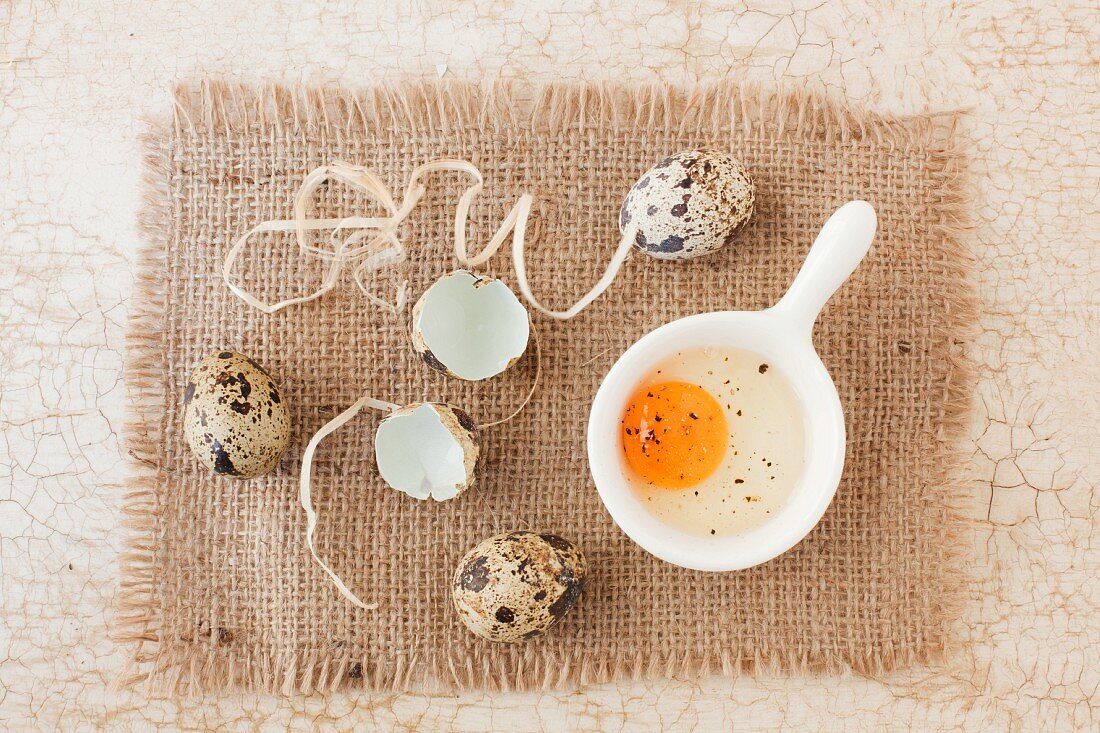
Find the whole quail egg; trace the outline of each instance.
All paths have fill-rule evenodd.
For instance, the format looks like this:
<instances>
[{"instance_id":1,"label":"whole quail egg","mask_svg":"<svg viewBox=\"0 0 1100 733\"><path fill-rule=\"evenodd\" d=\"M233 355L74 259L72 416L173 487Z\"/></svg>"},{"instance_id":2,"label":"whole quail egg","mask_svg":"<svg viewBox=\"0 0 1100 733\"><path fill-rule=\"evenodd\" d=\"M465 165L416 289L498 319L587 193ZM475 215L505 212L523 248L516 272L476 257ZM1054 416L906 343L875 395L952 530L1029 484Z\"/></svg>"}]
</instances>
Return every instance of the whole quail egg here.
<instances>
[{"instance_id":1,"label":"whole quail egg","mask_svg":"<svg viewBox=\"0 0 1100 733\"><path fill-rule=\"evenodd\" d=\"M620 210L620 231L625 231L630 222L639 225L634 244L640 250L658 259L683 260L701 256L717 250L732 239L754 212L755 187L744 166L733 155L711 150L689 150L667 157L648 170L631 188Z\"/></svg>"},{"instance_id":2,"label":"whole quail egg","mask_svg":"<svg viewBox=\"0 0 1100 733\"><path fill-rule=\"evenodd\" d=\"M479 543L462 558L455 573L452 591L454 606L464 624L476 635L494 642L515 643L542 634L570 610L583 590L587 573L587 563L584 556L574 544L554 534L525 531L514 531L494 536Z\"/></svg>"},{"instance_id":3,"label":"whole quail egg","mask_svg":"<svg viewBox=\"0 0 1100 733\"><path fill-rule=\"evenodd\" d=\"M249 357L233 351L221 351L205 358L190 374L184 397L184 436L196 457L217 474L240 478L250 478L270 472L281 458L290 441L290 419L287 405L278 386L265 369Z\"/></svg>"}]
</instances>

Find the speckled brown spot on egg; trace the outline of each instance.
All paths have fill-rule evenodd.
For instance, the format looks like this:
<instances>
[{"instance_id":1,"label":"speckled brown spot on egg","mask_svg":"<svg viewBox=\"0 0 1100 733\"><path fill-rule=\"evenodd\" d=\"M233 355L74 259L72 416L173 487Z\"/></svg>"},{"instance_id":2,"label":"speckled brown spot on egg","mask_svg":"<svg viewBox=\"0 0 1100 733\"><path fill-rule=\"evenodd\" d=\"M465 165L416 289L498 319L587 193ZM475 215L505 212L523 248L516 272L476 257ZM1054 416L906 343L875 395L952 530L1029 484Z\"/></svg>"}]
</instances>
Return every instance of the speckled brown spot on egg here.
<instances>
[{"instance_id":1,"label":"speckled brown spot on egg","mask_svg":"<svg viewBox=\"0 0 1100 733\"><path fill-rule=\"evenodd\" d=\"M680 252L684 250L685 244L684 238L677 235L671 235L666 238L651 251L668 254Z\"/></svg>"},{"instance_id":2,"label":"speckled brown spot on egg","mask_svg":"<svg viewBox=\"0 0 1100 733\"><path fill-rule=\"evenodd\" d=\"M556 618L560 618L571 609L579 597L584 585L584 577L576 578L571 571L568 570L559 575L558 582L564 585L566 589L549 608L549 612Z\"/></svg>"},{"instance_id":3,"label":"speckled brown spot on egg","mask_svg":"<svg viewBox=\"0 0 1100 733\"><path fill-rule=\"evenodd\" d=\"M425 348L420 355L425 364L433 369L445 374L450 374L450 373L446 366L440 361L434 355L430 350Z\"/></svg>"},{"instance_id":4,"label":"speckled brown spot on egg","mask_svg":"<svg viewBox=\"0 0 1100 733\"><path fill-rule=\"evenodd\" d=\"M233 464L229 454L220 441L210 438L211 452L213 456L213 469L216 473L226 475L235 476L239 475Z\"/></svg>"},{"instance_id":5,"label":"speckled brown spot on egg","mask_svg":"<svg viewBox=\"0 0 1100 733\"><path fill-rule=\"evenodd\" d=\"M488 567L488 559L483 556L475 558L471 561L465 564L459 575L459 585L464 589L475 593L483 590L488 583L489 578Z\"/></svg>"},{"instance_id":6,"label":"speckled brown spot on egg","mask_svg":"<svg viewBox=\"0 0 1100 733\"><path fill-rule=\"evenodd\" d=\"M475 440L478 440L478 434L477 425L473 418L466 412L459 408L451 408L458 421L459 425L466 429Z\"/></svg>"}]
</instances>

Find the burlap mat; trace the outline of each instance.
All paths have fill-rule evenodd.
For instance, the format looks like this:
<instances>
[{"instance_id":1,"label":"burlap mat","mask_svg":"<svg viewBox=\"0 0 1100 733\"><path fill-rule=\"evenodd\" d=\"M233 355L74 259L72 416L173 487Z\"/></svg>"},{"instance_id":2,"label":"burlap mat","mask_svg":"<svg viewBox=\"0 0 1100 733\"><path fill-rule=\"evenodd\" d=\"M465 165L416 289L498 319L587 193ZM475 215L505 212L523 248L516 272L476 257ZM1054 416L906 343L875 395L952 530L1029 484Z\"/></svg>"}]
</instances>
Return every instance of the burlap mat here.
<instances>
[{"instance_id":1,"label":"burlap mat","mask_svg":"<svg viewBox=\"0 0 1100 733\"><path fill-rule=\"evenodd\" d=\"M366 92L261 90L206 86L179 90L174 123L149 140L150 189L128 374L135 397L131 442L142 476L125 503L134 534L123 560L121 637L138 645L122 681L182 692L241 684L292 693L349 684L391 689L426 683L479 688L551 687L637 676L842 669L871 673L942 655L959 601L957 517L951 506L952 443L964 421L970 383L961 343L974 312L960 234L966 205L952 114L890 120L844 108L809 93L771 94L725 87L687 96L672 89L551 88L525 106L505 92L452 86ZM732 247L684 265L633 257L611 290L579 318L562 324L535 315L544 350L544 384L519 419L488 430L479 481L471 492L449 503L417 502L381 484L370 449L376 416L363 416L322 444L316 465L320 550L360 596L381 608L362 612L340 598L303 548L305 518L296 497L301 451L312 432L365 391L392 401L447 400L487 422L517 406L534 372L530 355L502 377L476 386L449 380L423 366L409 347L407 319L373 309L349 282L320 300L265 317L231 295L218 277L232 239L259 219L289 216L289 198L308 170L336 158L368 166L399 190L412 166L439 155L470 159L487 175L487 189L476 203L474 236L483 243L523 189L539 199L529 253L534 288L551 306L564 307L589 289L617 241L617 210L630 184L658 158L697 145L731 150L745 162L759 186L757 214ZM819 526L795 549L759 568L723 575L692 572L657 561L632 544L610 521L588 476L583 440L588 404L612 360L641 334L676 317L716 309L758 309L772 304L790 283L821 223L836 206L855 197L874 202L881 226L871 256L825 310L814 337L839 389L849 424L848 464L835 501ZM448 580L461 553L487 535L515 528L549 529L577 541L590 559L591 579L578 606L551 634L521 646L491 645L466 632L449 605ZM296 440L273 476L244 482L215 478L190 457L180 427L184 376L203 356L224 346L254 356L278 378L291 405ZM414 297L451 267L453 205L465 179L439 180L404 227ZM290 273L317 271L287 256L291 240L272 238L243 261L249 282L271 301L302 290ZM321 195L321 215L366 213L363 200L333 185ZM490 270L510 280L510 260L501 252Z\"/></svg>"}]
</instances>

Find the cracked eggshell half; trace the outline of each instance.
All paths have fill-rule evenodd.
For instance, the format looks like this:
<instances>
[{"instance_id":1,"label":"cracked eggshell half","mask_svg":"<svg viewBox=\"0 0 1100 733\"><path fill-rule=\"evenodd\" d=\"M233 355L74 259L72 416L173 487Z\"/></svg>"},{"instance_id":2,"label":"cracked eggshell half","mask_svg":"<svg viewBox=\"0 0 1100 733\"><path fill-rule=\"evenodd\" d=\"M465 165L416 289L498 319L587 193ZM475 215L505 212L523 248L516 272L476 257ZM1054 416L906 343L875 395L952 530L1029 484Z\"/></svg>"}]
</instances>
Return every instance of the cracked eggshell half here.
<instances>
[{"instance_id":1,"label":"cracked eggshell half","mask_svg":"<svg viewBox=\"0 0 1100 733\"><path fill-rule=\"evenodd\" d=\"M474 483L476 463L480 452L478 431L472 418L464 411L446 404L425 402L408 405L392 412L380 422L375 435L375 455L379 473L388 485L417 499L433 498L437 501L451 499L469 488Z\"/></svg>"},{"instance_id":2,"label":"cracked eggshell half","mask_svg":"<svg viewBox=\"0 0 1100 733\"><path fill-rule=\"evenodd\" d=\"M630 222L637 222L639 227L635 240L636 248L657 259L684 260L705 255L720 248L731 240L752 216L755 202L755 186L744 166L730 154L711 150L690 150L669 156L652 167L631 188L620 210L620 231L625 231Z\"/></svg>"},{"instance_id":3,"label":"cracked eggshell half","mask_svg":"<svg viewBox=\"0 0 1100 733\"><path fill-rule=\"evenodd\" d=\"M475 634L490 641L510 643L519 642L542 634L563 617L575 604L584 587L588 569L585 557L574 544L554 534L525 531L515 531L494 536L478 544L460 560L453 580L452 591L453 605L463 623Z\"/></svg>"},{"instance_id":4,"label":"cracked eggshell half","mask_svg":"<svg viewBox=\"0 0 1100 733\"><path fill-rule=\"evenodd\" d=\"M290 437L290 415L280 389L268 372L254 360L238 352L220 351L203 359L190 374L184 396L184 436L196 457L216 474L239 478L251 478L270 472L277 464L289 445Z\"/></svg>"},{"instance_id":5,"label":"cracked eggshell half","mask_svg":"<svg viewBox=\"0 0 1100 733\"><path fill-rule=\"evenodd\" d=\"M414 349L429 366L448 375L470 381L483 380L501 373L515 362L526 350L530 334L530 325L526 309L508 286L500 280L459 270L440 277L421 297L414 306L412 316L412 338Z\"/></svg>"}]
</instances>

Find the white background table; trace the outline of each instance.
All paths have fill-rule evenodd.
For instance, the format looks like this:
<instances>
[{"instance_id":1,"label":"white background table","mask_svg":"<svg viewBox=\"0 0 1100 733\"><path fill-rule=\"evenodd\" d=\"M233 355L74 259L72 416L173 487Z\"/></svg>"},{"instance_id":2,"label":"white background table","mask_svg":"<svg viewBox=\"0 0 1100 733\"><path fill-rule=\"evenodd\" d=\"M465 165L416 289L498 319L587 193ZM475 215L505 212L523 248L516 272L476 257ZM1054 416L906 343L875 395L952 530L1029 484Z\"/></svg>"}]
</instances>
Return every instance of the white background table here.
<instances>
[{"instance_id":1,"label":"white background table","mask_svg":"<svg viewBox=\"0 0 1100 733\"><path fill-rule=\"evenodd\" d=\"M747 0L724 10L712 2L560 4L416 2L414 9L390 10L383 3L120 0L82 3L11 0L0 4L0 586L0 726L8 728L189 728L312 725L330 716L342 727L545 730L569 728L623 730L807 727L869 729L1067 730L1100 726L1100 437L1100 195L1100 14L1089 0L959 0L949 3L882 2ZM960 651L942 668L906 670L887 677L752 678L622 683L563 693L429 695L361 694L289 699L239 694L166 702L108 689L124 657L107 634L118 589L119 505L129 471L119 435L128 412L120 377L135 249L143 119L167 113L171 82L203 77L360 85L440 74L460 79L669 81L684 84L729 77L823 86L882 111L969 106L976 221L971 239L983 312L973 354L980 365L966 503L972 522L971 606L958 621Z\"/></svg>"}]
</instances>

